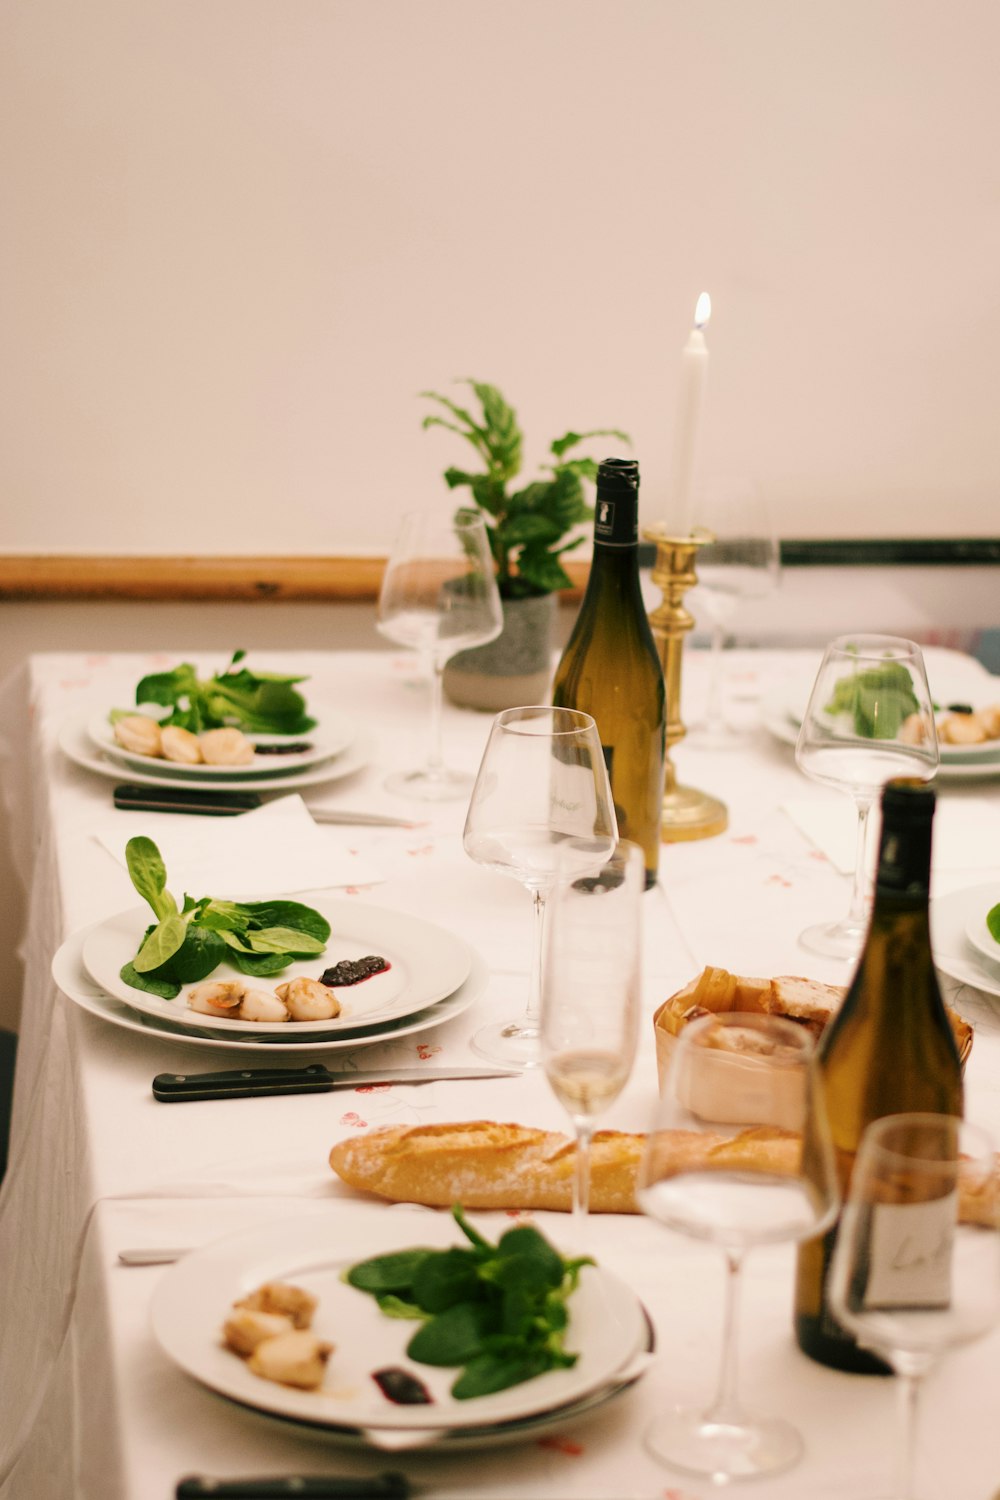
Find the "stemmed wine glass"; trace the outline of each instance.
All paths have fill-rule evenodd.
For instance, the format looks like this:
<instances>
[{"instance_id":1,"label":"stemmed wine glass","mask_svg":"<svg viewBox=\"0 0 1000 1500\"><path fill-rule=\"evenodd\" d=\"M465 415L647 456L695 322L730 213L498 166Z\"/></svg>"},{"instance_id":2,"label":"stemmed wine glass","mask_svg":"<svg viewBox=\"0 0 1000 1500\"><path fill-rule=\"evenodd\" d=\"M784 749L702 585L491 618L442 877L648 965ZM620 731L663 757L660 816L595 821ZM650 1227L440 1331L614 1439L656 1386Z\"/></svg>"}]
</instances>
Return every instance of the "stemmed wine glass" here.
<instances>
[{"instance_id":1,"label":"stemmed wine glass","mask_svg":"<svg viewBox=\"0 0 1000 1500\"><path fill-rule=\"evenodd\" d=\"M637 1046L640 997L640 917L645 875L643 851L636 844L621 840L610 860L598 874L557 885L546 917L540 1009L542 1067L554 1093L571 1117L577 1141L572 1201L574 1238L579 1249L585 1245L590 1191L590 1150L595 1121L618 1097L630 1076Z\"/></svg>"},{"instance_id":2,"label":"stemmed wine glass","mask_svg":"<svg viewBox=\"0 0 1000 1500\"><path fill-rule=\"evenodd\" d=\"M827 646L800 727L795 750L796 761L803 772L813 780L849 792L857 807L856 855L851 901L846 918L808 927L798 939L809 950L834 957L853 958L859 953L867 926L866 863L869 812L884 782L898 776L931 779L937 770L939 755L934 712L922 654L915 642L887 635L863 634L838 637Z\"/></svg>"},{"instance_id":3,"label":"stemmed wine glass","mask_svg":"<svg viewBox=\"0 0 1000 1500\"><path fill-rule=\"evenodd\" d=\"M480 512L461 507L448 518L431 511L411 511L402 516L382 580L377 609L377 630L394 642L420 651L431 666L431 722L426 764L422 769L396 773L388 778L385 786L396 793L437 801L467 796L473 783L473 777L447 768L443 762L441 737L442 681L445 663L458 651L493 640L502 630L502 610L484 520Z\"/></svg>"},{"instance_id":4,"label":"stemmed wine glass","mask_svg":"<svg viewBox=\"0 0 1000 1500\"><path fill-rule=\"evenodd\" d=\"M617 846L617 826L609 781L596 724L591 716L577 710L541 705L506 709L494 719L471 798L463 836L464 849L474 861L519 880L532 894L535 917L535 949L527 1008L522 1018L485 1027L473 1037L473 1048L488 1058L522 1066L535 1066L539 1058L539 1005L543 928L546 897L558 880L570 880L600 871Z\"/></svg>"},{"instance_id":5,"label":"stemmed wine glass","mask_svg":"<svg viewBox=\"0 0 1000 1500\"><path fill-rule=\"evenodd\" d=\"M707 749L728 749L743 744L743 736L726 721L723 705L723 650L728 627L744 601L764 597L776 588L780 577L780 546L765 494L755 482L745 479L728 477L703 488L697 496L695 513L699 526L711 533L712 541L700 546L695 558L698 583L686 600L696 619L706 618L711 626L708 695L704 719L687 734L688 743Z\"/></svg>"},{"instance_id":6,"label":"stemmed wine glass","mask_svg":"<svg viewBox=\"0 0 1000 1500\"><path fill-rule=\"evenodd\" d=\"M914 1466L917 1406L921 1380L947 1350L984 1336L1000 1318L1000 1182L994 1144L984 1132L954 1116L915 1113L889 1116L873 1122L862 1138L832 1259L828 1291L832 1313L865 1345L882 1354L900 1378L900 1424L895 1500L914 1500Z\"/></svg>"},{"instance_id":7,"label":"stemmed wine glass","mask_svg":"<svg viewBox=\"0 0 1000 1500\"><path fill-rule=\"evenodd\" d=\"M721 1374L715 1398L706 1409L678 1407L659 1414L647 1435L647 1448L660 1460L684 1472L711 1477L717 1483L775 1472L798 1461L802 1440L789 1423L748 1413L737 1398L736 1353L737 1298L743 1257L752 1246L802 1240L822 1233L835 1219L838 1202L832 1143L817 1080L811 1035L796 1023L764 1014L730 1012L705 1016L686 1025L677 1040L639 1169L638 1198L643 1211L676 1231L722 1247L728 1271ZM812 1150L804 1157L801 1141L807 1126Z\"/></svg>"}]
</instances>

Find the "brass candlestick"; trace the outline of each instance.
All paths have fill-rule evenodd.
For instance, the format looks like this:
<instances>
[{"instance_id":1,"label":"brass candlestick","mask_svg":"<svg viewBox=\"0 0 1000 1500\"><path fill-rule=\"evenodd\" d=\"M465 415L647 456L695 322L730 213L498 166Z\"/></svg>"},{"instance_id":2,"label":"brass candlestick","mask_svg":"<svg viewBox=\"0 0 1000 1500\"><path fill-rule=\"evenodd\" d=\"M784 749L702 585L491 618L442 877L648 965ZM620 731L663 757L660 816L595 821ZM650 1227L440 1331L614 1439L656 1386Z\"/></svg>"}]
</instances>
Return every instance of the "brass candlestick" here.
<instances>
[{"instance_id":1,"label":"brass candlestick","mask_svg":"<svg viewBox=\"0 0 1000 1500\"><path fill-rule=\"evenodd\" d=\"M663 594L663 602L650 614L649 619L663 669L667 698L666 755L661 837L666 842L687 841L718 835L728 827L728 812L724 803L707 793L677 784L676 771L670 757L671 748L685 736L686 730L680 716L682 656L684 637L694 625L694 618L683 606L684 594L698 582L694 562L697 549L714 539L709 531L699 530L685 538L668 535L662 527L643 531L644 539L655 542L657 553L651 577Z\"/></svg>"}]
</instances>

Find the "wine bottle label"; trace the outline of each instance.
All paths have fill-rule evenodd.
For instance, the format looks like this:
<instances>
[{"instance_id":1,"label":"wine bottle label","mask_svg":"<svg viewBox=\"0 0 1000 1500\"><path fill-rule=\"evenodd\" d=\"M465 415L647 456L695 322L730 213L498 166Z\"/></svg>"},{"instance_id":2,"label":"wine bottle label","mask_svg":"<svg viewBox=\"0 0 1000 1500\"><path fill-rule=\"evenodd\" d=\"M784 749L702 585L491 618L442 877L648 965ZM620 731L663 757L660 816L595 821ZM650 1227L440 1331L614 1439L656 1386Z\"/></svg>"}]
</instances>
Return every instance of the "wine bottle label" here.
<instances>
[{"instance_id":1,"label":"wine bottle label","mask_svg":"<svg viewBox=\"0 0 1000 1500\"><path fill-rule=\"evenodd\" d=\"M595 504L594 540L597 544L622 547L635 546L638 541L638 518L636 497L623 495L616 497L598 494Z\"/></svg>"},{"instance_id":2,"label":"wine bottle label","mask_svg":"<svg viewBox=\"0 0 1000 1500\"><path fill-rule=\"evenodd\" d=\"M920 1308L947 1307L951 1300L951 1274L953 1239L958 1207L957 1191L930 1201L906 1204L877 1204L872 1206L868 1238L869 1257L866 1280L860 1300L864 1309L901 1307Z\"/></svg>"}]
</instances>

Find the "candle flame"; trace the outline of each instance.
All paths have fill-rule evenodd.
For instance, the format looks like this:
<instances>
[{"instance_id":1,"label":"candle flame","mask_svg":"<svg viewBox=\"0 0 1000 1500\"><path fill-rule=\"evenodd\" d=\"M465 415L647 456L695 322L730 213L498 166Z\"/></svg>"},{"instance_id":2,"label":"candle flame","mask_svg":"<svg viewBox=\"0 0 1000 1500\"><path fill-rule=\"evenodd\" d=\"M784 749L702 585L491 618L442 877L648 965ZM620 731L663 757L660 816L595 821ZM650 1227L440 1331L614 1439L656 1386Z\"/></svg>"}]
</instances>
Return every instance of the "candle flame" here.
<instances>
[{"instance_id":1,"label":"candle flame","mask_svg":"<svg viewBox=\"0 0 1000 1500\"><path fill-rule=\"evenodd\" d=\"M699 329L705 326L709 320L711 315L711 300L708 292L702 292L699 297L696 306L694 321L694 326Z\"/></svg>"}]
</instances>

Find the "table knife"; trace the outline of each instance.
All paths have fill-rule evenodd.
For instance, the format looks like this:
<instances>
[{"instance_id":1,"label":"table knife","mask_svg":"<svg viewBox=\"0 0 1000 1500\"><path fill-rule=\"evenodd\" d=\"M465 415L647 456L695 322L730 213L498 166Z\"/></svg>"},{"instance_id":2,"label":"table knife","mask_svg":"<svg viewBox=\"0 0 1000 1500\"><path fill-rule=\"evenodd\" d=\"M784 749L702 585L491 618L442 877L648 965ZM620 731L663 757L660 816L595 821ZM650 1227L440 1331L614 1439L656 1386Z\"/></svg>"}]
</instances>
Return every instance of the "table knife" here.
<instances>
[{"instance_id":1,"label":"table knife","mask_svg":"<svg viewBox=\"0 0 1000 1500\"><path fill-rule=\"evenodd\" d=\"M162 1073L153 1078L152 1089L154 1097L162 1102L178 1102L297 1093L327 1092L339 1088L357 1088L380 1084L418 1084L435 1081L477 1079L522 1075L517 1070L485 1067L434 1067L416 1066L412 1068L362 1071L333 1071L317 1063L303 1068L260 1068L204 1073Z\"/></svg>"},{"instance_id":2,"label":"table knife","mask_svg":"<svg viewBox=\"0 0 1000 1500\"><path fill-rule=\"evenodd\" d=\"M178 1484L175 1492L176 1500L261 1500L282 1500L286 1497L297 1497L301 1500L404 1500L415 1492L404 1474L385 1473L370 1477L294 1475L224 1480L195 1475L184 1478Z\"/></svg>"}]
</instances>

